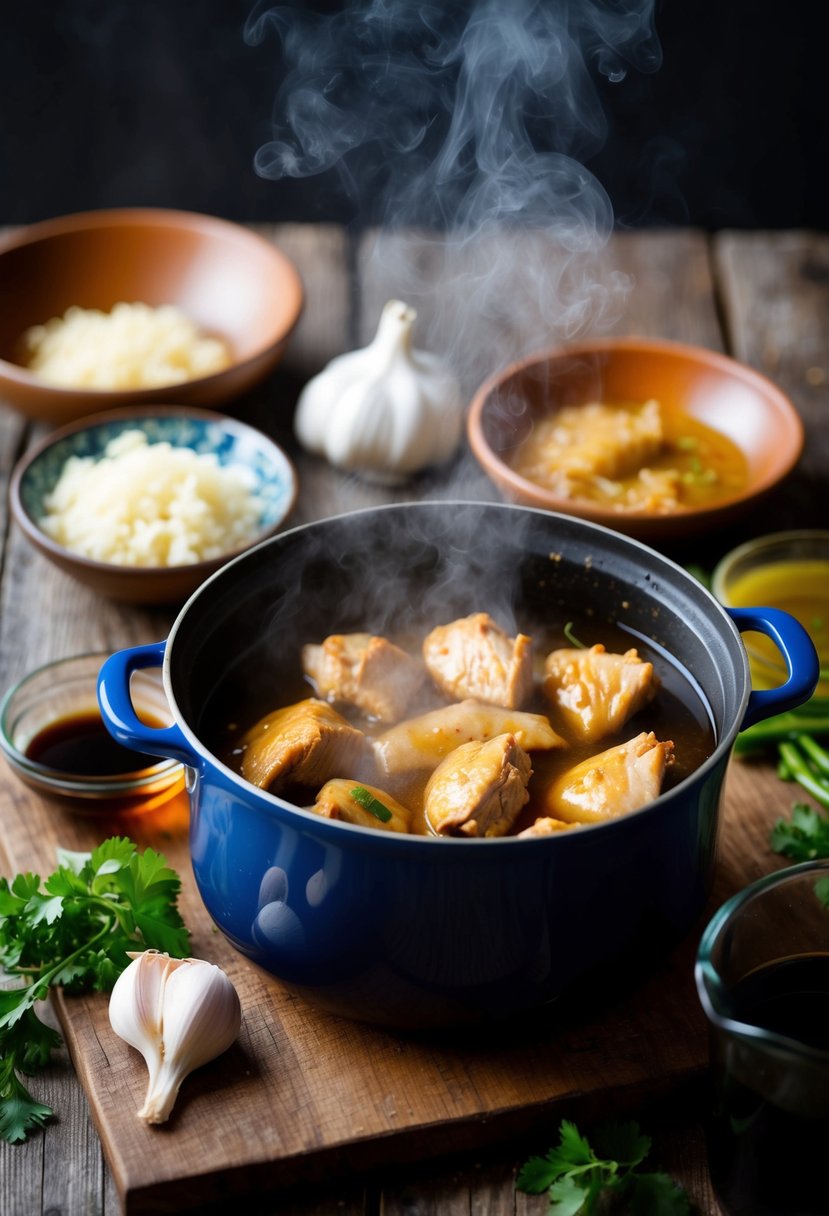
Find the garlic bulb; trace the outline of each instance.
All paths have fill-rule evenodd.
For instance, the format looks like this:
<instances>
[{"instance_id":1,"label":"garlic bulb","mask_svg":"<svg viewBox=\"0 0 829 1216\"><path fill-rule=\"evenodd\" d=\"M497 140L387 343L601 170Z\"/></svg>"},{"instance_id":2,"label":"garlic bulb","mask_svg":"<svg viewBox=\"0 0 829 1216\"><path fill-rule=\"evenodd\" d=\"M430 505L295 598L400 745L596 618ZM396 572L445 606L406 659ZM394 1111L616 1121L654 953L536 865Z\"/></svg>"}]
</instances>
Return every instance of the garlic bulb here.
<instances>
[{"instance_id":1,"label":"garlic bulb","mask_svg":"<svg viewBox=\"0 0 829 1216\"><path fill-rule=\"evenodd\" d=\"M442 463L453 454L461 438L463 414L460 387L445 362L437 356L412 348L412 329L417 312L400 301L392 300L384 306L376 336L370 345L337 357L306 385L299 398L295 420L296 437L311 453L326 457L331 464L391 485L430 465Z\"/></svg>"},{"instance_id":2,"label":"garlic bulb","mask_svg":"<svg viewBox=\"0 0 829 1216\"><path fill-rule=\"evenodd\" d=\"M151 950L129 954L133 960L116 981L110 998L109 1015L113 1031L143 1055L149 1071L149 1083L144 1105L137 1115L149 1123L162 1123L169 1118L181 1084L188 1074L225 1051L235 1041L241 1022L240 1002L235 989L227 976L219 967L199 959L179 959Z\"/></svg>"}]
</instances>

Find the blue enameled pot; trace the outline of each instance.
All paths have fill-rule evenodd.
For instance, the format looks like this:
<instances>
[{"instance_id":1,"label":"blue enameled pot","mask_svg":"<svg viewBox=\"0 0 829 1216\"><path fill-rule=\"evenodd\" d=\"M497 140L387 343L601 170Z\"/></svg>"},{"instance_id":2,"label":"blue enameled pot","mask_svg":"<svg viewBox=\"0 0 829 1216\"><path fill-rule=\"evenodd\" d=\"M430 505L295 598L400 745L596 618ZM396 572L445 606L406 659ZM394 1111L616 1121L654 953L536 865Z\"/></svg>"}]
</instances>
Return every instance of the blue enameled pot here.
<instances>
[{"instance_id":1,"label":"blue enameled pot","mask_svg":"<svg viewBox=\"0 0 829 1216\"><path fill-rule=\"evenodd\" d=\"M181 759L189 770L192 866L201 895L214 921L238 950L313 1001L342 1014L395 1026L420 1027L492 1018L530 1009L577 991L624 958L657 958L691 927L704 906L713 872L724 772L739 729L808 699L818 679L817 657L808 635L792 617L772 609L727 611L684 569L632 539L574 518L509 505L431 502L383 507L324 520L285 532L232 561L200 587L181 611L166 643L128 649L109 658L99 676L99 700L105 721L116 739L141 751ZM679 668L710 716L717 746L701 766L650 805L614 821L541 838L443 839L403 836L326 820L250 785L217 757L216 724L236 720L247 726L269 708L309 695L301 681L300 646L335 632L373 631L403 636L484 609L503 622L578 617L587 610L655 648L665 667ZM175 725L155 730L140 723L128 697L131 672L160 664ZM772 691L753 691L740 629L765 632L778 644L790 672L787 683Z\"/></svg>"}]
</instances>

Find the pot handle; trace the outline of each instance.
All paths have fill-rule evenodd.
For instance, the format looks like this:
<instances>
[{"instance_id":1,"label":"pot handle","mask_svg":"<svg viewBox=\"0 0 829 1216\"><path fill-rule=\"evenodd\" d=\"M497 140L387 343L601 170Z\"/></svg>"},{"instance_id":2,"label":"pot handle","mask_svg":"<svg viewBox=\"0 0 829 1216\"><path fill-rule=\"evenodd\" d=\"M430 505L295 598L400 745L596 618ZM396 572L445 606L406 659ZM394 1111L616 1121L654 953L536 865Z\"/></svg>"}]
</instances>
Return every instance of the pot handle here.
<instances>
[{"instance_id":1,"label":"pot handle","mask_svg":"<svg viewBox=\"0 0 829 1216\"><path fill-rule=\"evenodd\" d=\"M745 730L756 722L801 705L812 695L818 683L820 667L817 651L808 633L798 620L785 611L769 607L752 608L727 608L726 611L740 631L757 631L769 637L779 649L786 665L789 679L774 689L751 691L740 729Z\"/></svg>"},{"instance_id":2,"label":"pot handle","mask_svg":"<svg viewBox=\"0 0 829 1216\"><path fill-rule=\"evenodd\" d=\"M115 653L105 661L99 673L97 685L99 707L104 722L110 734L121 744L145 753L156 754L178 760L189 766L199 765L199 758L188 742L177 724L162 728L153 728L141 722L135 713L130 696L130 677L133 672L145 668L162 666L167 642L160 642L127 649Z\"/></svg>"}]
</instances>

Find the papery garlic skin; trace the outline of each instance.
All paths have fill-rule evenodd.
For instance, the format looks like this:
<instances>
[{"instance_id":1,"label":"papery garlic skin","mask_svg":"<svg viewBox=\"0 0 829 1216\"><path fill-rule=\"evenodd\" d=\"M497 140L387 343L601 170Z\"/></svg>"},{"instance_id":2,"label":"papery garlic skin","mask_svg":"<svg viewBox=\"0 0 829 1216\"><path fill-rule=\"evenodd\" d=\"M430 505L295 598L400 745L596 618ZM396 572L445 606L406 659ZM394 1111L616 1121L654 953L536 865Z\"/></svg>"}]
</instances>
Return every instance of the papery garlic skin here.
<instances>
[{"instance_id":1,"label":"papery garlic skin","mask_svg":"<svg viewBox=\"0 0 829 1216\"><path fill-rule=\"evenodd\" d=\"M138 1115L149 1123L164 1123L169 1117L182 1082L189 1073L224 1052L237 1037L241 1023L241 1007L235 988L225 973L215 965L200 959L176 959L154 950L129 955L133 960L117 980L110 997L109 1014L113 1031L143 1055L148 1068L149 1080L145 1102Z\"/></svg>"},{"instance_id":2,"label":"papery garlic skin","mask_svg":"<svg viewBox=\"0 0 829 1216\"><path fill-rule=\"evenodd\" d=\"M393 485L426 467L448 461L460 443L463 423L462 399L459 384L446 363L438 356L412 348L412 329L417 312L394 299L384 306L375 338L369 346L337 357L306 385L297 404L294 430L299 441L312 453L325 457L332 465Z\"/></svg>"}]
</instances>

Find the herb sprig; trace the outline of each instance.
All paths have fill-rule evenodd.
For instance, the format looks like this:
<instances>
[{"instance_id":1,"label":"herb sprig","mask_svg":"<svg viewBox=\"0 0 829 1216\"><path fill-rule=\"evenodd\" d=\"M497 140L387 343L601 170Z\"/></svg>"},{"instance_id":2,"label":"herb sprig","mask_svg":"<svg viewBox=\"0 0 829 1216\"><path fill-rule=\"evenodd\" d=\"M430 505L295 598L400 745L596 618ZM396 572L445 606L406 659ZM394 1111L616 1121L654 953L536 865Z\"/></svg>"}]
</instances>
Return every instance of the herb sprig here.
<instances>
[{"instance_id":1,"label":"herb sprig","mask_svg":"<svg viewBox=\"0 0 829 1216\"><path fill-rule=\"evenodd\" d=\"M789 819L780 818L775 822L771 835L771 849L797 862L809 861L829 857L829 817L804 803L794 803Z\"/></svg>"},{"instance_id":2,"label":"herb sprig","mask_svg":"<svg viewBox=\"0 0 829 1216\"><path fill-rule=\"evenodd\" d=\"M559 1144L542 1157L531 1157L521 1169L515 1182L518 1189L535 1194L548 1190L550 1201L549 1216L596 1216L600 1213L629 1213L633 1216L690 1216L693 1210L686 1192L666 1174L658 1172L638 1172L638 1168L649 1154L652 1141L634 1121L604 1127L595 1133L595 1149L572 1121L562 1120L559 1129Z\"/></svg>"},{"instance_id":3,"label":"herb sprig","mask_svg":"<svg viewBox=\"0 0 829 1216\"><path fill-rule=\"evenodd\" d=\"M40 1021L33 1008L53 987L62 986L71 991L93 990L108 991L129 962L128 950L154 948L179 957L189 954L189 935L175 905L181 880L162 855L149 848L140 853L131 839L111 836L89 854L60 851L57 870L42 883L39 876L24 872L9 880L0 877L0 969L18 981L15 987L0 988L0 1140L21 1141L50 1117L53 1111L33 1098L20 1076L33 1074L48 1063L52 1050L60 1045L60 1035Z\"/></svg>"}]
</instances>

